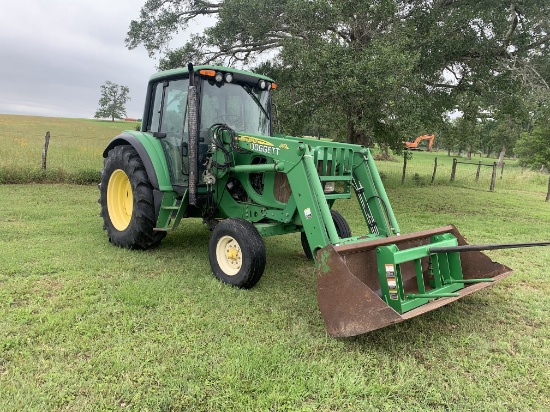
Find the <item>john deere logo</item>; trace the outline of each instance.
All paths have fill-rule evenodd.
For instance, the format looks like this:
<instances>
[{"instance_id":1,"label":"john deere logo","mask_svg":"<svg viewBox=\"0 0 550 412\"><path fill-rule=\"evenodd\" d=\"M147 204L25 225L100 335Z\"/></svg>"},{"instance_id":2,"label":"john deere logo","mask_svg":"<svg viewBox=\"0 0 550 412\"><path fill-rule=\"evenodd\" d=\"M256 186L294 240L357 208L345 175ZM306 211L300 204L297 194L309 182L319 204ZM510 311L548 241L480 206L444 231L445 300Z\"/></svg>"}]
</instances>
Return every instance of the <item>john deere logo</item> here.
<instances>
[{"instance_id":1,"label":"john deere logo","mask_svg":"<svg viewBox=\"0 0 550 412\"><path fill-rule=\"evenodd\" d=\"M245 136L241 135L240 137L239 135L239 140L242 141L260 145L267 146L274 146L271 142L258 138L250 136Z\"/></svg>"}]
</instances>

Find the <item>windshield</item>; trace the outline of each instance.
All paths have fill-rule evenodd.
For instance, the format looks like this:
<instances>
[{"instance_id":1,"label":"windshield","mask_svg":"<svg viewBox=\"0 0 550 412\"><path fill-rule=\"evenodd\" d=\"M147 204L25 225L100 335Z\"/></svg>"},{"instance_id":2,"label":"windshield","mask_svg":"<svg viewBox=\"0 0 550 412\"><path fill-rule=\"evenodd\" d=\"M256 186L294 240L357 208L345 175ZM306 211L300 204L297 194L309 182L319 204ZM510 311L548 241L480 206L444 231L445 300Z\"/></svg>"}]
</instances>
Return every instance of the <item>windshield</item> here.
<instances>
[{"instance_id":1,"label":"windshield","mask_svg":"<svg viewBox=\"0 0 550 412\"><path fill-rule=\"evenodd\" d=\"M200 128L201 134L206 133L211 126L217 123L221 123L226 124L237 132L246 132L251 134L264 135L271 135L271 130L269 113L270 109L269 104L269 91L265 90L260 90L245 84L227 83L217 84L211 81L204 80L203 85L201 107L201 124Z\"/></svg>"}]
</instances>

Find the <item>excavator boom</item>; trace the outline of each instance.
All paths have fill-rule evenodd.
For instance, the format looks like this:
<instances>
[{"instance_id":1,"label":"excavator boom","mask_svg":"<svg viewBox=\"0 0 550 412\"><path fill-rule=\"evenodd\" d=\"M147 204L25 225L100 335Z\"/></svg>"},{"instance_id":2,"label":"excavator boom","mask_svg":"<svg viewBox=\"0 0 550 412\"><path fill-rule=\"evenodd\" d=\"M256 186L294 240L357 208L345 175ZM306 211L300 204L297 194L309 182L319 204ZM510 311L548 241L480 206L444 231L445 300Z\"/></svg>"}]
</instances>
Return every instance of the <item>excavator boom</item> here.
<instances>
[{"instance_id":1,"label":"excavator boom","mask_svg":"<svg viewBox=\"0 0 550 412\"><path fill-rule=\"evenodd\" d=\"M433 134L429 135L423 135L418 137L412 142L404 142L406 149L413 150L421 150L418 146L420 142L424 140L428 140L428 142L427 151L431 151L435 137L435 136L436 135Z\"/></svg>"}]
</instances>

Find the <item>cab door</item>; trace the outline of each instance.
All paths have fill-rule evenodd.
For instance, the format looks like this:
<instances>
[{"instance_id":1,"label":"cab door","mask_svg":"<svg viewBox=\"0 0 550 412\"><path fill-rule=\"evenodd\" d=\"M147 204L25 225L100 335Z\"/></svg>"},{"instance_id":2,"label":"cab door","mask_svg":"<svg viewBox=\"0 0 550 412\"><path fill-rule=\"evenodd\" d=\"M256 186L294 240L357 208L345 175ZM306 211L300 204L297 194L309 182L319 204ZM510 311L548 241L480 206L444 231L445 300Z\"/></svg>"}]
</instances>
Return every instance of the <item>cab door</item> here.
<instances>
[{"instance_id":1,"label":"cab door","mask_svg":"<svg viewBox=\"0 0 550 412\"><path fill-rule=\"evenodd\" d=\"M188 142L189 138L187 124L187 102L189 79L176 79L163 81L153 85L152 92L153 100L150 126L147 131L153 132L159 139L165 154L170 173L172 186L188 186Z\"/></svg>"}]
</instances>

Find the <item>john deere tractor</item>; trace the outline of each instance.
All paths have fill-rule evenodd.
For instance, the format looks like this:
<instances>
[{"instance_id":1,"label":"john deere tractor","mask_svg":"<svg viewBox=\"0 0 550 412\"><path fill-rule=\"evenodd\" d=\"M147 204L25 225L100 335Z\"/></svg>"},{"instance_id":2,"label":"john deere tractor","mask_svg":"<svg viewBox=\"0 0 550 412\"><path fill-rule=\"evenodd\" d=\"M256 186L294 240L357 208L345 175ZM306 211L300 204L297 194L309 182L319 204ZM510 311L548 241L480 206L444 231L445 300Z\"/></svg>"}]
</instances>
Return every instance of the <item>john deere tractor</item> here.
<instances>
[{"instance_id":1,"label":"john deere tractor","mask_svg":"<svg viewBox=\"0 0 550 412\"><path fill-rule=\"evenodd\" d=\"M101 213L110 243L124 248L147 249L159 245L167 233L176 229L182 218L200 218L212 230L208 249L213 274L225 283L241 288L252 288L260 279L267 263L263 237L300 232L305 255L316 262L319 306L329 333L334 336L352 336L405 320L434 309L491 284L512 273L508 267L494 262L476 248L469 247L454 225L402 236L369 148L363 146L273 134L271 97L277 87L273 80L261 75L225 67L191 66L160 72L151 77L148 86L141 131L126 131L112 140L105 149L100 188ZM365 233L353 236L345 219L334 207L338 199L350 199L354 195L365 220Z\"/></svg>"}]
</instances>

